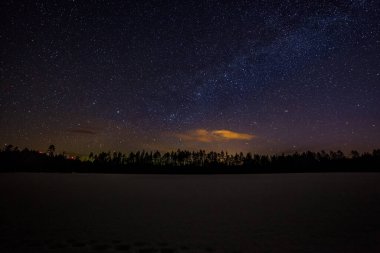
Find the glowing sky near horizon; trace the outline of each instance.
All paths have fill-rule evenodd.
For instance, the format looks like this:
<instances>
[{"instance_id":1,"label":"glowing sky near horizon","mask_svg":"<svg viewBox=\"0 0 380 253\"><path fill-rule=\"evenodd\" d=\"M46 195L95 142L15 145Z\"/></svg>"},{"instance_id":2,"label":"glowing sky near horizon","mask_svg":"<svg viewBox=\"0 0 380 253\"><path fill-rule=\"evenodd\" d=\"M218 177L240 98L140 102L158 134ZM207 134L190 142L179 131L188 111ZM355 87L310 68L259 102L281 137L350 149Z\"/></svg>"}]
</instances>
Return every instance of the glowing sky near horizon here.
<instances>
[{"instance_id":1,"label":"glowing sky near horizon","mask_svg":"<svg viewBox=\"0 0 380 253\"><path fill-rule=\"evenodd\" d=\"M380 147L380 3L374 0L306 1L63 1L15 1L5 0L0 3L0 13L3 20L0 24L0 143L43 150L53 143L59 152L63 151L81 154L103 151L165 150L188 149L227 150L233 152L275 153L311 150L332 149L368 151Z\"/></svg>"}]
</instances>

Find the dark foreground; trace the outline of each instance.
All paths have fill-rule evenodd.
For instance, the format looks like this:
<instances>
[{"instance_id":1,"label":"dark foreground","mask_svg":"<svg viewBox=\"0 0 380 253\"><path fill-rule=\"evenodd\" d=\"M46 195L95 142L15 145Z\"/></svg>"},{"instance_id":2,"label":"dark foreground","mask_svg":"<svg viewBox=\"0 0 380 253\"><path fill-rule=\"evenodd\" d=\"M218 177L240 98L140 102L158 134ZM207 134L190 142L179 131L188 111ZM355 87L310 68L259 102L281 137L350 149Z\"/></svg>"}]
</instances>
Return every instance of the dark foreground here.
<instances>
[{"instance_id":1,"label":"dark foreground","mask_svg":"<svg viewBox=\"0 0 380 253\"><path fill-rule=\"evenodd\" d=\"M322 173L235 175L128 175L92 174L2 173L0 177L0 208L1 212L0 233L0 252L187 252L362 252L380 252L380 173Z\"/></svg>"}]
</instances>

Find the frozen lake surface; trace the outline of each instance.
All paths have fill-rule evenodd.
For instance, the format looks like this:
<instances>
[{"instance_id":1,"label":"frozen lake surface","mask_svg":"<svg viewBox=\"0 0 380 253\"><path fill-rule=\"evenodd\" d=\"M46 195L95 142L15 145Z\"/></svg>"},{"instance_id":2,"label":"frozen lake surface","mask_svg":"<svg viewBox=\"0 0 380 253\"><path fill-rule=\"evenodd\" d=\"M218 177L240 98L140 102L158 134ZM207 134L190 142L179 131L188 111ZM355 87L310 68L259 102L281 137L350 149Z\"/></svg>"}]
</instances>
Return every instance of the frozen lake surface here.
<instances>
[{"instance_id":1,"label":"frozen lake surface","mask_svg":"<svg viewBox=\"0 0 380 253\"><path fill-rule=\"evenodd\" d=\"M0 252L167 252L362 252L380 252L380 173L328 173L237 175L118 175L96 174L36 174L20 173L16 174L0 174Z\"/></svg>"}]
</instances>

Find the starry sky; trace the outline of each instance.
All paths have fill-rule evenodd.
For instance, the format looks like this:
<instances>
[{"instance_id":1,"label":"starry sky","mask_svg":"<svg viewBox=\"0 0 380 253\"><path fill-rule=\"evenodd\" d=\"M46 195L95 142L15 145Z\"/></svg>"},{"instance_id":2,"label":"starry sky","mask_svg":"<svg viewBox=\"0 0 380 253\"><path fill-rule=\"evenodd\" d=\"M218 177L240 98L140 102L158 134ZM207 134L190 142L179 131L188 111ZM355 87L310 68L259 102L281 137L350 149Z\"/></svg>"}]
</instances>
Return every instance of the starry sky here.
<instances>
[{"instance_id":1,"label":"starry sky","mask_svg":"<svg viewBox=\"0 0 380 253\"><path fill-rule=\"evenodd\" d=\"M20 1L2 0L0 6L0 143L42 150L46 150L49 144L55 144L58 152L64 151L79 154L115 150L126 152L145 149L165 151L178 149L247 152L266 154L311 150L369 151L380 146L380 13L379 0L361 0L221 1L93 1L70 0Z\"/></svg>"}]
</instances>

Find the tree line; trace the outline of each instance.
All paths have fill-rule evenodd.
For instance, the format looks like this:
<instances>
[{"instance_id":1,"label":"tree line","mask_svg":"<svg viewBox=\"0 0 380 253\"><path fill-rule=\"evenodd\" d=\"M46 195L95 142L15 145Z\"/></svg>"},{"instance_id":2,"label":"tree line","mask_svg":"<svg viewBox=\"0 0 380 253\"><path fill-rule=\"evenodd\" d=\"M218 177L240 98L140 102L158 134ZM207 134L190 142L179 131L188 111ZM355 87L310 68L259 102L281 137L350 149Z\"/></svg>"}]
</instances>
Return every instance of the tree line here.
<instances>
[{"instance_id":1,"label":"tree line","mask_svg":"<svg viewBox=\"0 0 380 253\"><path fill-rule=\"evenodd\" d=\"M316 172L339 171L380 171L380 149L376 149L371 152L361 153L355 150L346 156L342 151L298 152L291 154L269 155L263 155L248 153L229 153L224 151L218 152L201 150L197 151L180 150L162 153L158 151L139 151L126 154L119 152L101 152L97 154L90 153L87 160L83 161L78 157L69 156L64 153L56 154L54 145L50 145L45 153L25 148L21 150L11 145L6 145L0 152L0 171L7 172L12 171L77 172L133 173L264 173L287 172Z\"/></svg>"}]
</instances>

